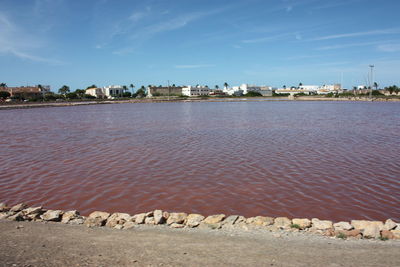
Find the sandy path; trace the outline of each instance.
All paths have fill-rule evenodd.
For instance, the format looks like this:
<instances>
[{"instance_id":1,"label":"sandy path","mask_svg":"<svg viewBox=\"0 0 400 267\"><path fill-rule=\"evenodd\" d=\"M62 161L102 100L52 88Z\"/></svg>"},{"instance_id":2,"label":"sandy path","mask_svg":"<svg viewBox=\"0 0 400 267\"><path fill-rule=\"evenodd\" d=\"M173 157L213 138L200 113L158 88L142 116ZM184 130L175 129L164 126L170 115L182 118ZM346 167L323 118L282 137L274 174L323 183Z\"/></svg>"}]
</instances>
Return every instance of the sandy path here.
<instances>
[{"instance_id":1,"label":"sandy path","mask_svg":"<svg viewBox=\"0 0 400 267\"><path fill-rule=\"evenodd\" d=\"M76 226L53 223L23 222L15 222L0 220L0 266L182 266L400 266L400 241L394 241L350 240L346 241L311 235L301 234L290 234L279 237L272 233L256 231L246 232L242 231L233 233L224 231L206 230L171 229L166 227L146 226L128 230L116 230L103 227L91 229L84 226Z\"/></svg>"}]
</instances>

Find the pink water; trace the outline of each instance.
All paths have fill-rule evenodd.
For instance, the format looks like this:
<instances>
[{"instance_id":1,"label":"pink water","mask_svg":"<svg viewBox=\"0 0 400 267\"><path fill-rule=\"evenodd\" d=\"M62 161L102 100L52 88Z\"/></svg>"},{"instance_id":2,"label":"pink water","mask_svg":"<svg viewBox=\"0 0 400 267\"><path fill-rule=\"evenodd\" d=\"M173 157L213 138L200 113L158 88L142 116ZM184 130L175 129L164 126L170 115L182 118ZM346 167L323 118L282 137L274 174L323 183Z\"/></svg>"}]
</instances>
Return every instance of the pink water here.
<instances>
[{"instance_id":1,"label":"pink water","mask_svg":"<svg viewBox=\"0 0 400 267\"><path fill-rule=\"evenodd\" d=\"M340 102L290 102L271 101L265 102L207 103L157 103L84 106L0 111L0 200L13 204L21 201L54 209L79 209L84 215L94 210L116 211L136 213L157 209L200 213L206 215L218 213L228 214L302 217L338 220L361 219L400 219L400 103Z\"/></svg>"}]
</instances>

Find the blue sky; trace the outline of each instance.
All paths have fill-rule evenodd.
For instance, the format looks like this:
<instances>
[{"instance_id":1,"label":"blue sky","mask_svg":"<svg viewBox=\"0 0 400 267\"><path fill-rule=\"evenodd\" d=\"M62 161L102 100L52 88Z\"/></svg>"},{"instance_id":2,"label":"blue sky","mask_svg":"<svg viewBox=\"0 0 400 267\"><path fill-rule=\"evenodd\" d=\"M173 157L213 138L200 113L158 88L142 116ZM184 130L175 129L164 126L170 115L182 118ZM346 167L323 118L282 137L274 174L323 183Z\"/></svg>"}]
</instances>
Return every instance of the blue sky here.
<instances>
[{"instance_id":1,"label":"blue sky","mask_svg":"<svg viewBox=\"0 0 400 267\"><path fill-rule=\"evenodd\" d=\"M382 86L400 83L400 0L248 0L244 1L226 0L182 0L175 1L137 0L0 0L0 82L5 82L9 86L39 84L50 84L54 92L64 84L69 85L71 89L84 88L92 84L103 86L111 84L133 84L137 87L150 84L166 84L168 80L175 84L202 84L212 86L226 82L231 85L245 83L275 86L305 84L319 85L343 81L346 87L367 83L368 65L374 64L376 81Z\"/></svg>"}]
</instances>

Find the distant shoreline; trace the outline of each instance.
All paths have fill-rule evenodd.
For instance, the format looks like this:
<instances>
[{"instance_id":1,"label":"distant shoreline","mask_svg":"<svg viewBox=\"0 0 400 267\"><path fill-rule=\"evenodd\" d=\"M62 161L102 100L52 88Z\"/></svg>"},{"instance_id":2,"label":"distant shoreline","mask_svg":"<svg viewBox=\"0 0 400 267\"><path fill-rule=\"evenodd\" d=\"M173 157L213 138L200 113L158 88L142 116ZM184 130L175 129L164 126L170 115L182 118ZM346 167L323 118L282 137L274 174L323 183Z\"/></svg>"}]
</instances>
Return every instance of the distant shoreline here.
<instances>
[{"instance_id":1,"label":"distant shoreline","mask_svg":"<svg viewBox=\"0 0 400 267\"><path fill-rule=\"evenodd\" d=\"M295 97L291 99L287 97L250 97L220 98L216 98L212 97L208 98L189 99L179 98L173 98L169 100L166 98L148 98L140 99L118 100L92 101L51 102L22 103L10 103L0 104L0 110L19 109L33 108L54 107L83 106L82 105L111 104L138 103L154 103L177 102L251 102L274 101L339 101L384 102L400 102L400 98L373 98L371 99L363 97L332 98L308 96L301 96L299 97Z\"/></svg>"}]
</instances>

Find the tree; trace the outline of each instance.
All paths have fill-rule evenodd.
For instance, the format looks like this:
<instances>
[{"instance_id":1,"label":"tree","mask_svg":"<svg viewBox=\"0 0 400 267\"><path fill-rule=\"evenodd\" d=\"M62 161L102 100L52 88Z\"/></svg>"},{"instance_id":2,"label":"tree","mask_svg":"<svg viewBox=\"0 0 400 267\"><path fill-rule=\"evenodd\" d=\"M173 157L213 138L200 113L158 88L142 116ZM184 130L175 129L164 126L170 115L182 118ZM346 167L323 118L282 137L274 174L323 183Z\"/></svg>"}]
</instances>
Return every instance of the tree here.
<instances>
[{"instance_id":1,"label":"tree","mask_svg":"<svg viewBox=\"0 0 400 267\"><path fill-rule=\"evenodd\" d=\"M122 87L125 92L127 90L127 86L125 85L122 86Z\"/></svg>"},{"instance_id":2,"label":"tree","mask_svg":"<svg viewBox=\"0 0 400 267\"><path fill-rule=\"evenodd\" d=\"M124 92L122 95L122 96L128 98L129 96L130 98L132 94L131 93L131 92L127 91L129 92Z\"/></svg>"},{"instance_id":3,"label":"tree","mask_svg":"<svg viewBox=\"0 0 400 267\"><path fill-rule=\"evenodd\" d=\"M96 88L98 87L94 84L92 84L92 85L87 87L87 89Z\"/></svg>"},{"instance_id":4,"label":"tree","mask_svg":"<svg viewBox=\"0 0 400 267\"><path fill-rule=\"evenodd\" d=\"M136 96L137 97L141 98L146 96L146 91L144 90L146 90L144 86L142 86L138 91L137 89Z\"/></svg>"},{"instance_id":5,"label":"tree","mask_svg":"<svg viewBox=\"0 0 400 267\"><path fill-rule=\"evenodd\" d=\"M258 97L262 96L262 94L258 92L253 91L249 91L248 93L243 96L250 97Z\"/></svg>"},{"instance_id":6,"label":"tree","mask_svg":"<svg viewBox=\"0 0 400 267\"><path fill-rule=\"evenodd\" d=\"M286 89L286 85L283 85L283 89Z\"/></svg>"},{"instance_id":7,"label":"tree","mask_svg":"<svg viewBox=\"0 0 400 267\"><path fill-rule=\"evenodd\" d=\"M227 89L229 85L226 81L224 84L225 89L226 87Z\"/></svg>"},{"instance_id":8,"label":"tree","mask_svg":"<svg viewBox=\"0 0 400 267\"><path fill-rule=\"evenodd\" d=\"M131 94L133 94L133 89L136 87L132 84L131 83L129 87L131 88Z\"/></svg>"},{"instance_id":9,"label":"tree","mask_svg":"<svg viewBox=\"0 0 400 267\"><path fill-rule=\"evenodd\" d=\"M374 82L375 91L376 90L378 90L378 86L377 82Z\"/></svg>"},{"instance_id":10,"label":"tree","mask_svg":"<svg viewBox=\"0 0 400 267\"><path fill-rule=\"evenodd\" d=\"M219 86L217 85L215 85L215 89L219 90L217 89L219 89Z\"/></svg>"},{"instance_id":11,"label":"tree","mask_svg":"<svg viewBox=\"0 0 400 267\"><path fill-rule=\"evenodd\" d=\"M5 91L0 91L0 99L5 99L11 96L11 94L9 92Z\"/></svg>"},{"instance_id":12,"label":"tree","mask_svg":"<svg viewBox=\"0 0 400 267\"><path fill-rule=\"evenodd\" d=\"M77 89L76 88L75 93L79 98L84 98L85 94L86 94L86 90L81 89Z\"/></svg>"},{"instance_id":13,"label":"tree","mask_svg":"<svg viewBox=\"0 0 400 267\"><path fill-rule=\"evenodd\" d=\"M64 96L68 93L70 92L70 88L68 86L64 85L58 90L59 93L64 95Z\"/></svg>"},{"instance_id":14,"label":"tree","mask_svg":"<svg viewBox=\"0 0 400 267\"><path fill-rule=\"evenodd\" d=\"M304 85L300 82L298 87L300 88L300 87Z\"/></svg>"},{"instance_id":15,"label":"tree","mask_svg":"<svg viewBox=\"0 0 400 267\"><path fill-rule=\"evenodd\" d=\"M78 95L74 92L68 92L70 93L66 93L65 95L67 99L78 99Z\"/></svg>"},{"instance_id":16,"label":"tree","mask_svg":"<svg viewBox=\"0 0 400 267\"><path fill-rule=\"evenodd\" d=\"M7 88L7 84L5 83L0 83L0 88Z\"/></svg>"}]
</instances>

